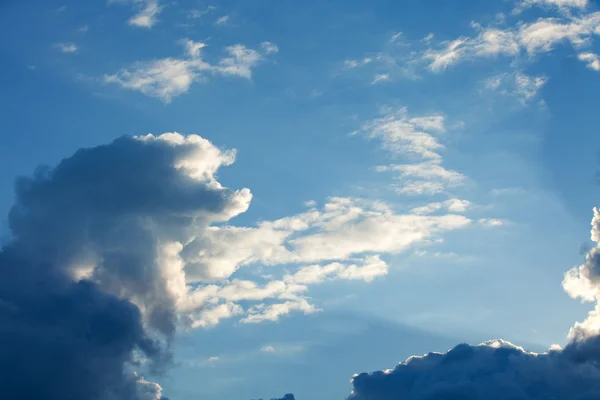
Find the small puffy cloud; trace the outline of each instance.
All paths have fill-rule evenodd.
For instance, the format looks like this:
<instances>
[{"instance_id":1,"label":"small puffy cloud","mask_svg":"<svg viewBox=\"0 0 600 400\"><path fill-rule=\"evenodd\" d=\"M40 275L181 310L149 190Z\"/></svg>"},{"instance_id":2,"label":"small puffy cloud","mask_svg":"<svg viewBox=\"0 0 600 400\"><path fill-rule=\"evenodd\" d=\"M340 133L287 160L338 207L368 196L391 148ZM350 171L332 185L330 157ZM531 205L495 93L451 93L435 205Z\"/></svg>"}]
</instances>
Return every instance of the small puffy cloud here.
<instances>
[{"instance_id":1,"label":"small puffy cloud","mask_svg":"<svg viewBox=\"0 0 600 400\"><path fill-rule=\"evenodd\" d=\"M228 55L221 60L218 65L214 66L214 71L223 75L236 76L250 79L252 76L252 68L258 64L264 56L259 52L240 44L235 45L226 47L225 50ZM271 50L274 48L268 48Z\"/></svg>"},{"instance_id":2,"label":"small puffy cloud","mask_svg":"<svg viewBox=\"0 0 600 400\"><path fill-rule=\"evenodd\" d=\"M584 62L588 68L593 70L596 71L600 71L600 58L597 54L589 52L585 52L587 53L581 53L578 55L578 59Z\"/></svg>"},{"instance_id":3,"label":"small puffy cloud","mask_svg":"<svg viewBox=\"0 0 600 400\"><path fill-rule=\"evenodd\" d=\"M188 91L193 83L203 79L201 72L210 70L211 68L208 64L201 60L197 59L179 59L167 58L149 62L135 63L131 69L124 69L115 74L105 76L105 82L117 84L124 88L138 91L146 95L159 98L166 103L170 103L172 99Z\"/></svg>"},{"instance_id":4,"label":"small puffy cloud","mask_svg":"<svg viewBox=\"0 0 600 400\"><path fill-rule=\"evenodd\" d=\"M132 26L150 29L158 22L158 17L163 10L164 6L159 3L159 0L108 0L109 5L113 3L120 4L131 5L135 12L135 14L128 19L128 24Z\"/></svg>"},{"instance_id":5,"label":"small puffy cloud","mask_svg":"<svg viewBox=\"0 0 600 400\"><path fill-rule=\"evenodd\" d=\"M271 42L267 41L261 43L261 47L264 51L266 54L270 54L279 52L279 50L278 46Z\"/></svg>"},{"instance_id":6,"label":"small puffy cloud","mask_svg":"<svg viewBox=\"0 0 600 400\"><path fill-rule=\"evenodd\" d=\"M229 22L230 18L230 16L229 15L225 15L220 17L215 21L216 26L217 25L225 25Z\"/></svg>"},{"instance_id":7,"label":"small puffy cloud","mask_svg":"<svg viewBox=\"0 0 600 400\"><path fill-rule=\"evenodd\" d=\"M62 43L59 43L55 44L55 48L56 48L63 53L70 54L76 53L78 51L78 47L75 43L71 42L66 42Z\"/></svg>"},{"instance_id":8,"label":"small puffy cloud","mask_svg":"<svg viewBox=\"0 0 600 400\"><path fill-rule=\"evenodd\" d=\"M225 49L227 56L223 57L217 64L212 65L203 59L203 51L207 44L186 39L181 41L185 49L185 57L179 58L168 58L136 63L129 68L123 69L112 75L105 75L104 80L107 83L117 84L123 88L138 91L149 96L158 98L168 104L176 97L188 91L194 82L204 82L212 75L235 76L250 79L252 75L252 70L263 60L265 56L277 52L277 46L269 42L262 42L260 51L250 49L240 44L230 46Z\"/></svg>"},{"instance_id":9,"label":"small puffy cloud","mask_svg":"<svg viewBox=\"0 0 600 400\"><path fill-rule=\"evenodd\" d=\"M267 346L263 346L260 350L265 353L274 353L276 351L274 347L270 345L265 345Z\"/></svg>"},{"instance_id":10,"label":"small puffy cloud","mask_svg":"<svg viewBox=\"0 0 600 400\"><path fill-rule=\"evenodd\" d=\"M504 221L498 219L494 219L484 218L483 219L479 219L478 222L480 225L488 227L495 227L502 226L505 224Z\"/></svg>"}]
</instances>

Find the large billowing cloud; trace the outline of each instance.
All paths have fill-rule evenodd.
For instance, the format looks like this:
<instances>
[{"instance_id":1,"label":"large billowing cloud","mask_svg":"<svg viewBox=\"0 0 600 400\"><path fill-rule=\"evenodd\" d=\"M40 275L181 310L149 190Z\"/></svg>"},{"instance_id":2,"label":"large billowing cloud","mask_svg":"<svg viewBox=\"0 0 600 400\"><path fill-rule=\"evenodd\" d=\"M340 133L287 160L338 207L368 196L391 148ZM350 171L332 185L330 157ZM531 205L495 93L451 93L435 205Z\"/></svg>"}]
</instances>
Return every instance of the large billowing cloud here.
<instances>
[{"instance_id":1,"label":"large billowing cloud","mask_svg":"<svg viewBox=\"0 0 600 400\"><path fill-rule=\"evenodd\" d=\"M234 191L221 187L212 175L220 166L233 163L234 152L222 152L201 137L168 134L158 137L120 138L108 145L81 150L60 162L56 168L40 168L32 178L19 178L16 184L16 202L8 218L13 240L0 251L0 378L3 396L18 399L161 399L161 387L135 374L136 367L158 369L168 360L168 345L181 318L178 308L178 297L185 286L181 270L171 269L165 258L172 241L189 236L188 230L198 230L214 221L226 220L246 209L251 196L248 190Z\"/></svg>"},{"instance_id":2,"label":"large billowing cloud","mask_svg":"<svg viewBox=\"0 0 600 400\"><path fill-rule=\"evenodd\" d=\"M491 341L475 346L460 344L445 354L431 353L421 357L412 357L390 370L355 375L352 380L353 390L349 400L435 400L449 399L474 400L484 399L489 400L513 399L518 400L588 400L600 398L600 305L600 217L600 212L595 208L592 223L592 240L597 244L589 252L583 265L568 272L563 282L564 288L571 296L596 303L596 307L583 322L576 324L569 333L569 342L564 349L554 346L545 354L529 353L522 348L500 340Z\"/></svg>"}]
</instances>

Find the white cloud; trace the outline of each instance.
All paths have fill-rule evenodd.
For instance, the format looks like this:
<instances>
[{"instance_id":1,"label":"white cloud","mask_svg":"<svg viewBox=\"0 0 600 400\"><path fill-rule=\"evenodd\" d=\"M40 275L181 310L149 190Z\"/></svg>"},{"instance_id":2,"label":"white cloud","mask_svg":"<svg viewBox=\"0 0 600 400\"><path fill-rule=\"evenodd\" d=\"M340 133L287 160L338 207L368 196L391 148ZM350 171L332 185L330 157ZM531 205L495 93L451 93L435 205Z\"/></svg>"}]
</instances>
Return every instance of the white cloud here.
<instances>
[{"instance_id":1,"label":"white cloud","mask_svg":"<svg viewBox=\"0 0 600 400\"><path fill-rule=\"evenodd\" d=\"M600 71L600 57L596 54L589 52L585 52L587 53L581 53L578 55L578 59L586 63L586 66L590 69L594 70L595 71Z\"/></svg>"},{"instance_id":2,"label":"white cloud","mask_svg":"<svg viewBox=\"0 0 600 400\"><path fill-rule=\"evenodd\" d=\"M152 28L158 21L158 16L164 7L159 5L158 0L135 0L136 5L139 9L137 13L131 17L128 21L129 25L144 28Z\"/></svg>"},{"instance_id":3,"label":"white cloud","mask_svg":"<svg viewBox=\"0 0 600 400\"><path fill-rule=\"evenodd\" d=\"M497 219L493 219L483 218L478 220L478 224L488 227L496 227L505 225L504 221Z\"/></svg>"},{"instance_id":4,"label":"white cloud","mask_svg":"<svg viewBox=\"0 0 600 400\"><path fill-rule=\"evenodd\" d=\"M229 15L225 15L220 17L215 21L216 26L217 25L224 25L228 23L230 19L230 17Z\"/></svg>"},{"instance_id":5,"label":"white cloud","mask_svg":"<svg viewBox=\"0 0 600 400\"><path fill-rule=\"evenodd\" d=\"M309 314L320 311L303 298L296 301L288 301L284 303L279 303L268 305L261 304L250 309L247 317L243 318L240 322L245 323L257 323L265 321L277 321L282 315L287 315L293 311L301 311L306 314Z\"/></svg>"},{"instance_id":6,"label":"white cloud","mask_svg":"<svg viewBox=\"0 0 600 400\"><path fill-rule=\"evenodd\" d=\"M350 69L355 68L366 65L372 62L372 58L368 57L366 57L361 60L359 60L349 59L344 61L344 66L346 69Z\"/></svg>"},{"instance_id":7,"label":"white cloud","mask_svg":"<svg viewBox=\"0 0 600 400\"><path fill-rule=\"evenodd\" d=\"M274 353L276 351L274 347L270 345L264 345L260 350L265 353Z\"/></svg>"},{"instance_id":8,"label":"white cloud","mask_svg":"<svg viewBox=\"0 0 600 400\"><path fill-rule=\"evenodd\" d=\"M372 281L377 277L387 275L388 269L387 263L375 255L365 257L360 264L352 264L348 265L337 262L325 265L312 265L303 267L294 274L285 276L284 281L302 285L315 284L334 279L357 280L362 280L368 283Z\"/></svg>"},{"instance_id":9,"label":"white cloud","mask_svg":"<svg viewBox=\"0 0 600 400\"><path fill-rule=\"evenodd\" d=\"M488 78L485 82L485 86L487 89L496 91L503 95L515 97L524 105L526 105L536 98L539 92L547 82L547 78L543 76L531 76L519 71L511 73L505 73Z\"/></svg>"},{"instance_id":10,"label":"white cloud","mask_svg":"<svg viewBox=\"0 0 600 400\"><path fill-rule=\"evenodd\" d=\"M71 42L66 42L62 43L58 43L54 46L59 50L64 53L70 54L75 53L78 51L78 47L75 43Z\"/></svg>"},{"instance_id":11,"label":"white cloud","mask_svg":"<svg viewBox=\"0 0 600 400\"><path fill-rule=\"evenodd\" d=\"M439 159L442 157L436 152L443 148L436 138L433 133L439 134L445 132L444 121L444 117L440 115L433 115L422 117L410 118L406 108L401 108L399 111L387 113L383 118L380 118L364 125L362 129L369 138L376 138L382 141L384 148L398 154L407 155L415 155L422 158L429 159Z\"/></svg>"},{"instance_id":12,"label":"white cloud","mask_svg":"<svg viewBox=\"0 0 600 400\"><path fill-rule=\"evenodd\" d=\"M266 54L271 54L279 52L279 50L278 46L271 42L267 41L260 43L262 49L263 49Z\"/></svg>"},{"instance_id":13,"label":"white cloud","mask_svg":"<svg viewBox=\"0 0 600 400\"><path fill-rule=\"evenodd\" d=\"M137 63L130 69L124 69L113 75L109 75L105 76L105 82L110 83L116 83L125 88L138 91L149 96L159 98L166 103L170 103L172 99L188 91L192 84L197 81L202 79L201 71L210 71L211 67L203 61L198 59L186 60L188 59L179 59L167 58L149 62Z\"/></svg>"},{"instance_id":14,"label":"white cloud","mask_svg":"<svg viewBox=\"0 0 600 400\"><path fill-rule=\"evenodd\" d=\"M451 212L460 213L465 212L471 206L471 202L464 200L455 198L442 202L430 203L426 205L415 208L410 211L414 214L427 215L445 209Z\"/></svg>"},{"instance_id":15,"label":"white cloud","mask_svg":"<svg viewBox=\"0 0 600 400\"><path fill-rule=\"evenodd\" d=\"M391 78L389 74L376 74L372 82L372 84L376 84L382 82L390 80L390 78Z\"/></svg>"},{"instance_id":16,"label":"white cloud","mask_svg":"<svg viewBox=\"0 0 600 400\"><path fill-rule=\"evenodd\" d=\"M459 215L425 216L396 214L384 203L348 198L331 198L320 211L313 209L295 216L273 221L266 221L253 228L228 226L210 227L201 238L186 245L182 254L186 262L186 274L189 279L225 279L242 266L257 263L268 265L330 261L341 261L366 253L399 253L411 246L445 231L463 228L469 224L471 220Z\"/></svg>"},{"instance_id":17,"label":"white cloud","mask_svg":"<svg viewBox=\"0 0 600 400\"><path fill-rule=\"evenodd\" d=\"M464 182L465 176L459 172L447 169L442 166L440 160L436 159L416 164L392 165L376 167L379 172L398 172L401 178L421 178L428 181L440 181L453 186Z\"/></svg>"},{"instance_id":18,"label":"white cloud","mask_svg":"<svg viewBox=\"0 0 600 400\"><path fill-rule=\"evenodd\" d=\"M210 13L216 10L215 6L210 5L206 8L202 10L196 9L190 10L188 13L188 18L191 19L198 19L209 13Z\"/></svg>"},{"instance_id":19,"label":"white cloud","mask_svg":"<svg viewBox=\"0 0 600 400\"><path fill-rule=\"evenodd\" d=\"M196 315L191 324L191 328L197 328L199 327L206 328L217 325L221 320L230 318L243 313L243 308L237 304L229 303L221 304L209 309L204 309Z\"/></svg>"},{"instance_id":20,"label":"white cloud","mask_svg":"<svg viewBox=\"0 0 600 400\"><path fill-rule=\"evenodd\" d=\"M237 76L250 79L252 75L252 68L260 62L262 58L262 54L255 50L247 48L244 45L238 44L237 45L229 46L224 50L230 55L221 60L218 65L214 67L217 72L224 75Z\"/></svg>"},{"instance_id":21,"label":"white cloud","mask_svg":"<svg viewBox=\"0 0 600 400\"><path fill-rule=\"evenodd\" d=\"M225 49L229 56L223 58L215 65L211 65L203 59L203 50L207 45L202 42L195 42L187 39L182 41L185 48L185 58L168 58L136 63L130 68L121 70L115 74L105 75L104 80L108 83L114 83L131 90L135 90L152 97L156 97L169 104L175 97L187 92L193 83L206 81L210 74L215 74L240 77L250 79L252 75L252 69L257 66L264 56L277 51L277 46L269 42L262 42L261 47L263 52L250 49L240 44L230 46Z\"/></svg>"}]
</instances>

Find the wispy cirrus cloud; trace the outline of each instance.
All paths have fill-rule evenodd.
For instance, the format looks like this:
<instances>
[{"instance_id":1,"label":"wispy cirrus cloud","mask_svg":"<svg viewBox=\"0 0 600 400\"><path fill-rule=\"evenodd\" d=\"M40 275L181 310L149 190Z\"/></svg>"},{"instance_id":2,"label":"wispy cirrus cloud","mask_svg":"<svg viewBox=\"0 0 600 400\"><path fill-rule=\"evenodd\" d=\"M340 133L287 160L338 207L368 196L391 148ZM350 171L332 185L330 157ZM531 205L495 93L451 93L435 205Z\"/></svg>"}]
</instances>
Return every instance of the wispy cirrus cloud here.
<instances>
[{"instance_id":1,"label":"wispy cirrus cloud","mask_svg":"<svg viewBox=\"0 0 600 400\"><path fill-rule=\"evenodd\" d=\"M471 23L474 34L438 41L432 34L421 40L409 40L403 35L384 43L383 49L373 57L369 53L369 60L373 60L373 65L367 69L374 72L371 83L383 81L392 82L398 79L417 79L428 73L438 74L462 64L488 62L502 59L507 63L506 72L491 78L485 85L489 88L501 88L502 93L512 95L523 104L527 104L537 97L537 93L547 80L545 76L529 76L525 71L526 67L534 63L540 56L552 52L561 46L569 46L580 54L578 58L592 69L596 69L595 54L586 50L600 33L600 12L589 12L588 2L583 0L533 0L520 3L520 7L554 10L555 16L543 16L530 21L517 20L517 16L498 18L487 24L476 22ZM359 58L345 60L344 66L346 70L367 67L367 63L361 63Z\"/></svg>"},{"instance_id":2,"label":"wispy cirrus cloud","mask_svg":"<svg viewBox=\"0 0 600 400\"><path fill-rule=\"evenodd\" d=\"M412 163L383 165L377 166L376 171L384 173L395 173L397 183L392 183L392 188L399 194L416 196L437 194L445 192L447 188L459 186L465 179L464 175L456 171L444 167L441 153L444 149L444 145L440 142L439 137L446 133L445 118L442 114L434 114L416 117L409 116L407 108L402 108L396 111L390 110L386 111L382 117L364 124L360 130L353 134L360 133L371 139L378 139L381 143L382 147L394 155L412 161Z\"/></svg>"}]
</instances>

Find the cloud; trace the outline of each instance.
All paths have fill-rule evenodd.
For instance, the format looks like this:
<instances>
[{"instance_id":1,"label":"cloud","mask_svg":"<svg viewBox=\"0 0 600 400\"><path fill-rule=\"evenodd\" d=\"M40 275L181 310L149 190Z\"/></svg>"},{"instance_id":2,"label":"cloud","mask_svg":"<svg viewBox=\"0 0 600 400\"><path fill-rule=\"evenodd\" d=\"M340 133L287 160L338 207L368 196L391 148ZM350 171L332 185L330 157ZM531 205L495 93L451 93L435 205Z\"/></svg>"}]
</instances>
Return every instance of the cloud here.
<instances>
[{"instance_id":1,"label":"cloud","mask_svg":"<svg viewBox=\"0 0 600 400\"><path fill-rule=\"evenodd\" d=\"M366 65L372 62L372 58L366 57L361 60L345 60L344 63L344 67L348 69L356 68L361 66Z\"/></svg>"},{"instance_id":2,"label":"cloud","mask_svg":"<svg viewBox=\"0 0 600 400\"><path fill-rule=\"evenodd\" d=\"M258 263L266 265L302 264L326 261L346 261L353 257L369 253L400 253L415 244L447 231L464 228L470 224L470 220L463 216L450 214L437 216L428 216L396 214L385 203L349 198L331 198L321 210L312 209L300 214L272 221L264 221L255 227L213 226L206 230L202 237L187 244L181 254L186 263L186 272L189 277L206 280L225 279L242 266Z\"/></svg>"},{"instance_id":3,"label":"cloud","mask_svg":"<svg viewBox=\"0 0 600 400\"><path fill-rule=\"evenodd\" d=\"M229 22L230 18L230 16L229 15L225 15L220 17L215 21L215 25L225 25Z\"/></svg>"},{"instance_id":4,"label":"cloud","mask_svg":"<svg viewBox=\"0 0 600 400\"><path fill-rule=\"evenodd\" d=\"M179 264L172 261L178 247L170 244L189 235L188 229L200 230L212 221L226 220L246 209L250 199L249 190L234 191L221 187L213 176L219 167L233 163L234 153L221 151L201 137L166 134L158 137L120 138L107 145L81 150L60 162L55 168L43 167L32 177L22 177L15 183L16 203L8 217L13 240L0 251L0 339L3 344L0 350L0 369L5 380L2 391L10 398L98 398L157 399L161 397L161 387L131 372L135 365L135 355L141 353L158 366L166 355L163 350L171 340L177 325L185 321L179 311L180 296L185 294L185 278ZM208 321L218 319L223 313L219 306L206 311Z\"/></svg>"},{"instance_id":5,"label":"cloud","mask_svg":"<svg viewBox=\"0 0 600 400\"><path fill-rule=\"evenodd\" d=\"M270 345L265 345L267 346L263 346L260 350L262 351L260 352L270 353L274 353L276 351L274 347Z\"/></svg>"},{"instance_id":6,"label":"cloud","mask_svg":"<svg viewBox=\"0 0 600 400\"><path fill-rule=\"evenodd\" d=\"M475 346L461 344L446 353L430 353L421 357L414 356L399 364L393 369L355 375L352 379L353 390L348 400L429 399L505 399L510 398L527 400L542 399L596 399L600 394L600 328L600 211L594 209L591 238L595 245L588 253L584 263L566 273L563 282L564 289L572 297L597 304L584 321L576 323L569 332L569 343L563 348L554 344L545 354L529 353L522 348L501 340L494 340Z\"/></svg>"},{"instance_id":7,"label":"cloud","mask_svg":"<svg viewBox=\"0 0 600 400\"><path fill-rule=\"evenodd\" d=\"M136 11L136 13L128 19L128 24L132 26L150 29L158 22L158 17L165 6L160 5L158 0L109 0L109 3L130 3Z\"/></svg>"},{"instance_id":8,"label":"cloud","mask_svg":"<svg viewBox=\"0 0 600 400\"><path fill-rule=\"evenodd\" d=\"M466 211L471 206L471 202L455 198L442 202L430 203L426 205L415 208L410 211L414 214L427 215L445 209L451 212L461 213Z\"/></svg>"},{"instance_id":9,"label":"cloud","mask_svg":"<svg viewBox=\"0 0 600 400\"><path fill-rule=\"evenodd\" d=\"M383 148L389 151L394 155L414 162L410 164L394 164L377 166L376 171L384 173L398 173L397 178L400 183L391 185L392 189L400 194L414 196L444 193L449 188L456 187L462 184L466 178L462 173L444 168L441 152L444 148L438 138L446 132L445 117L439 114L433 114L415 117L409 116L406 107L398 110L389 110L385 112L383 117L364 124L358 132L370 139L377 139L381 141Z\"/></svg>"},{"instance_id":10,"label":"cloud","mask_svg":"<svg viewBox=\"0 0 600 400\"><path fill-rule=\"evenodd\" d=\"M197 19L201 18L205 15L215 11L216 7L211 5L204 9L203 10L197 9L190 10L188 13L188 18L191 19Z\"/></svg>"},{"instance_id":11,"label":"cloud","mask_svg":"<svg viewBox=\"0 0 600 400\"><path fill-rule=\"evenodd\" d=\"M505 341L495 340L476 346L461 344L446 353L430 353L422 357L414 356L390 370L356 375L352 378L353 390L349 400L426 399L505 399L510 398L528 400L548 398L557 399L592 399L598 396L600 388L598 381L600 371L593 363L578 363L570 358L568 351L553 350L543 354L530 353L519 347Z\"/></svg>"},{"instance_id":12,"label":"cloud","mask_svg":"<svg viewBox=\"0 0 600 400\"><path fill-rule=\"evenodd\" d=\"M188 91L192 84L203 79L201 71L210 71L211 67L203 61L198 59L179 59L167 58L149 62L137 63L130 69L124 69L113 75L105 75L105 82L110 83L115 83L126 89L135 90L149 96L159 98L166 103L170 103L172 99Z\"/></svg>"},{"instance_id":13,"label":"cloud","mask_svg":"<svg viewBox=\"0 0 600 400\"><path fill-rule=\"evenodd\" d=\"M270 400L295 400L295 398L293 394L287 394L280 398L273 398ZM261 400L263 399L259 399L257 400Z\"/></svg>"},{"instance_id":14,"label":"cloud","mask_svg":"<svg viewBox=\"0 0 600 400\"><path fill-rule=\"evenodd\" d=\"M497 18L486 26L474 21L471 25L475 33L436 42L432 35L417 41L402 41L402 46L392 45L387 41L384 45L384 49L373 58L378 76L385 76L392 80L398 75L412 79L419 78L422 70L440 74L449 68L468 62L472 63L483 60L496 60L503 58L510 63L514 79L529 78L521 72L524 66L532 64L540 55L554 51L558 46L567 44L578 51L591 44L594 38L600 34L600 12L588 12L588 2L583 0L526 0L517 7L516 12L533 5L561 10L558 16L536 18L532 21L516 21L505 18ZM529 96L544 83L544 77L537 77L531 82L514 82L516 86L530 85L522 93L522 98ZM349 59L344 64L346 70L364 65L355 59Z\"/></svg>"},{"instance_id":15,"label":"cloud","mask_svg":"<svg viewBox=\"0 0 600 400\"><path fill-rule=\"evenodd\" d=\"M586 0L524 0L522 5L534 6L532 5L545 6L549 6L561 8L565 7L570 8L578 8L583 9L587 7L590 1Z\"/></svg>"},{"instance_id":16,"label":"cloud","mask_svg":"<svg viewBox=\"0 0 600 400\"><path fill-rule=\"evenodd\" d=\"M389 74L377 74L374 79L373 78L372 84L376 84L382 82L390 80L390 78L391 78Z\"/></svg>"},{"instance_id":17,"label":"cloud","mask_svg":"<svg viewBox=\"0 0 600 400\"><path fill-rule=\"evenodd\" d=\"M69 54L75 53L78 51L78 47L75 43L71 42L66 42L62 43L56 43L54 47L58 49L60 51L64 53Z\"/></svg>"},{"instance_id":18,"label":"cloud","mask_svg":"<svg viewBox=\"0 0 600 400\"><path fill-rule=\"evenodd\" d=\"M578 55L578 59L586 63L586 66L590 69L594 70L595 71L600 71L600 58L597 54L589 52L585 53L581 53Z\"/></svg>"},{"instance_id":19,"label":"cloud","mask_svg":"<svg viewBox=\"0 0 600 400\"><path fill-rule=\"evenodd\" d=\"M536 98L539 92L547 82L547 78L543 76L539 76L533 77L517 71L518 72L500 74L490 78L485 81L485 85L486 89L496 91L504 95L514 97L518 99L522 105L526 105Z\"/></svg>"},{"instance_id":20,"label":"cloud","mask_svg":"<svg viewBox=\"0 0 600 400\"><path fill-rule=\"evenodd\" d=\"M311 314L320 310L311 305L306 299L299 299L297 300L289 301L282 303L277 303L269 305L261 304L250 309L248 316L240 320L241 323L257 323L265 321L277 321L281 316L290 314L293 311L301 311L306 314Z\"/></svg>"},{"instance_id":21,"label":"cloud","mask_svg":"<svg viewBox=\"0 0 600 400\"><path fill-rule=\"evenodd\" d=\"M369 256L362 260L360 264L351 264L347 265L338 262L325 265L312 265L303 267L294 274L285 276L284 281L302 285L320 283L329 280L337 279L356 280L362 280L368 283L373 281L376 277L385 276L388 272L388 266L386 262L380 259L380 256L379 255Z\"/></svg>"},{"instance_id":22,"label":"cloud","mask_svg":"<svg viewBox=\"0 0 600 400\"><path fill-rule=\"evenodd\" d=\"M207 45L202 42L197 42L188 39L181 41L185 48L185 58L168 58L136 63L129 68L121 70L115 74L104 76L104 82L116 84L124 88L137 91L149 96L158 98L168 104L176 97L187 92L194 82L205 82L212 75L236 76L248 79L252 78L252 69L260 63L266 55L277 52L277 46L269 42L261 43L262 52L250 49L240 44L230 46L225 49L227 56L222 58L216 65L212 65L203 59L203 50Z\"/></svg>"}]
</instances>

